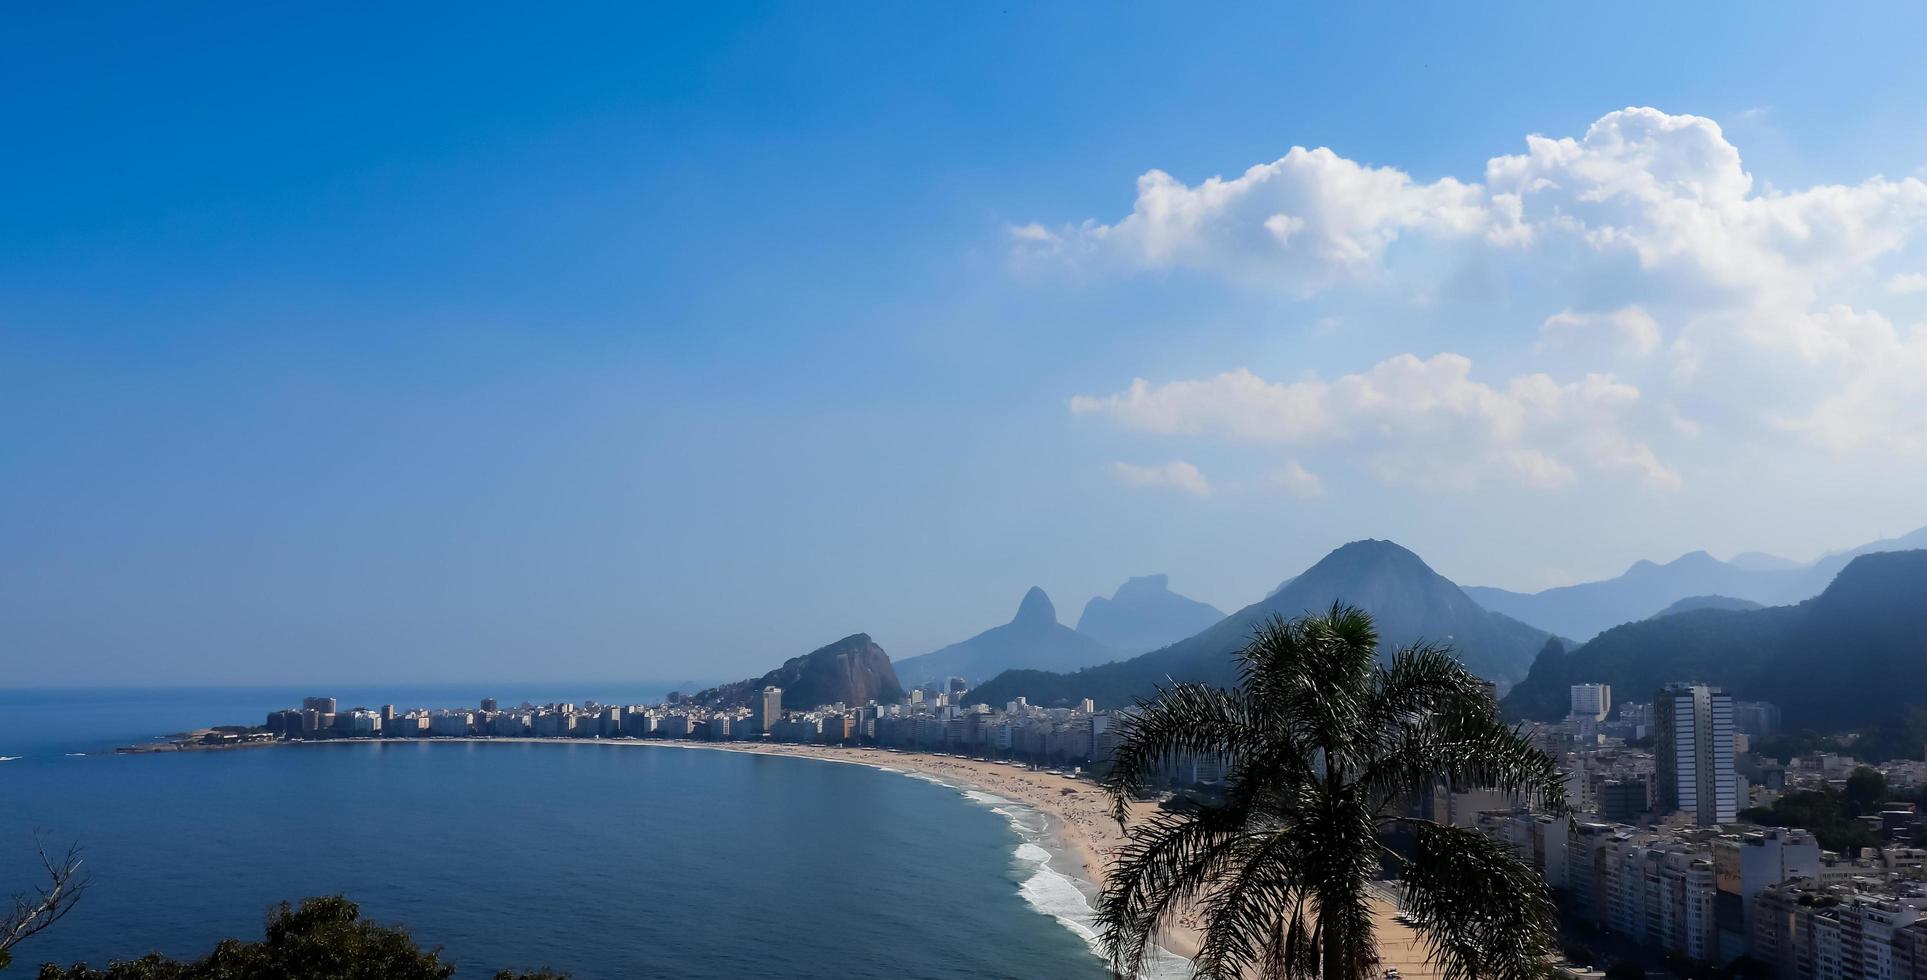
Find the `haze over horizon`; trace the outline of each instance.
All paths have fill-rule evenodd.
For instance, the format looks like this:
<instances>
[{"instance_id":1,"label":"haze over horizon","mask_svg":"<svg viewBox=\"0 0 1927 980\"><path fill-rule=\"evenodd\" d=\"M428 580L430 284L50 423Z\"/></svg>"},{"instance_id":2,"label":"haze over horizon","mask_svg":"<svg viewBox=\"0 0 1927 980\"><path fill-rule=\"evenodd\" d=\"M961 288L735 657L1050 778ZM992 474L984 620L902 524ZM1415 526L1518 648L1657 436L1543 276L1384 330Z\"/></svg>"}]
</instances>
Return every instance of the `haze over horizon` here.
<instances>
[{"instance_id":1,"label":"haze over horizon","mask_svg":"<svg viewBox=\"0 0 1927 980\"><path fill-rule=\"evenodd\" d=\"M1394 36L1361 29L1377 11L1251 11L1189 20L987 8L487 11L456 21L419 11L16 11L0 47L0 120L38 138L0 162L0 634L7 685L735 679L860 630L902 659L1006 623L1029 586L1043 586L1064 621L1130 576L1166 572L1175 591L1232 611L1354 538L1394 539L1457 583L1528 590L1615 576L1635 561L1762 551L1804 560L1927 525L1927 88L1927 63L1911 52L1927 11L1898 4L1821 11L1798 6L1617 12L1580 31L1537 8L1402 11Z\"/></svg>"}]
</instances>

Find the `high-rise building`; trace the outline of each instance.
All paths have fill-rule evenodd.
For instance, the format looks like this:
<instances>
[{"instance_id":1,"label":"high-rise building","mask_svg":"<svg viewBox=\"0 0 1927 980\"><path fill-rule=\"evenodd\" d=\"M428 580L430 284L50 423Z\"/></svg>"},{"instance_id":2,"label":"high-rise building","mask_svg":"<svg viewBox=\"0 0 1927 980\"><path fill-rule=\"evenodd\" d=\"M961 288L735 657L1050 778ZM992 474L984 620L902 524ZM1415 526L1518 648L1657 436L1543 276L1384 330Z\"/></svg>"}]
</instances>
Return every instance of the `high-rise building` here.
<instances>
[{"instance_id":1,"label":"high-rise building","mask_svg":"<svg viewBox=\"0 0 1927 980\"><path fill-rule=\"evenodd\" d=\"M330 697L311 697L303 699L303 709L315 711L322 714L335 714L338 710L337 699Z\"/></svg>"},{"instance_id":2,"label":"high-rise building","mask_svg":"<svg viewBox=\"0 0 1927 980\"><path fill-rule=\"evenodd\" d=\"M498 701L494 698L482 698L480 701L480 710L487 712L494 712L498 710Z\"/></svg>"},{"instance_id":3,"label":"high-rise building","mask_svg":"<svg viewBox=\"0 0 1927 980\"><path fill-rule=\"evenodd\" d=\"M1713 843L1717 887L1722 894L1736 898L1743 932L1751 934L1757 897L1768 888L1797 878L1820 879L1822 872L1822 858L1817 839L1804 830L1772 828L1762 831L1722 836Z\"/></svg>"},{"instance_id":4,"label":"high-rise building","mask_svg":"<svg viewBox=\"0 0 1927 980\"><path fill-rule=\"evenodd\" d=\"M396 711L393 704L383 704L378 711L384 728L395 720L396 715Z\"/></svg>"},{"instance_id":5,"label":"high-rise building","mask_svg":"<svg viewBox=\"0 0 1927 980\"><path fill-rule=\"evenodd\" d=\"M1620 823L1636 823L1649 810L1649 787L1644 777L1603 781L1597 792L1597 809L1601 817L1607 820Z\"/></svg>"},{"instance_id":6,"label":"high-rise building","mask_svg":"<svg viewBox=\"0 0 1927 980\"><path fill-rule=\"evenodd\" d=\"M1570 715L1575 718L1588 718L1595 721L1603 721L1609 716L1612 706L1610 685L1601 683L1571 684L1570 691Z\"/></svg>"},{"instance_id":7,"label":"high-rise building","mask_svg":"<svg viewBox=\"0 0 1927 980\"><path fill-rule=\"evenodd\" d=\"M761 732L770 732L782 715L782 689L774 686L763 688L756 720Z\"/></svg>"},{"instance_id":8,"label":"high-rise building","mask_svg":"<svg viewBox=\"0 0 1927 980\"><path fill-rule=\"evenodd\" d=\"M1662 813L1682 812L1702 827L1734 822L1738 809L1738 784L1733 747L1733 702L1731 696L1714 687L1684 683L1669 684L1655 699L1655 767L1657 775L1658 810Z\"/></svg>"}]
</instances>

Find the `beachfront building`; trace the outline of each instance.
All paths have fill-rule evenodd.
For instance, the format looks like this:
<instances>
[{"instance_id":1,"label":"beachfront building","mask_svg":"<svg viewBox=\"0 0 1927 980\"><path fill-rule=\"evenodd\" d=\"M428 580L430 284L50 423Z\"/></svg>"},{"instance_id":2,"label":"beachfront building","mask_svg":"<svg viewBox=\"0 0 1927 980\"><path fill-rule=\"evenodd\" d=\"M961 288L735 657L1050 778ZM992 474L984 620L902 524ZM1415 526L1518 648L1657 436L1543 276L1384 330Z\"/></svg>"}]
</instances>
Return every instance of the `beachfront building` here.
<instances>
[{"instance_id":1,"label":"beachfront building","mask_svg":"<svg viewBox=\"0 0 1927 980\"><path fill-rule=\"evenodd\" d=\"M783 715L782 702L782 689L774 686L767 686L762 690L757 707L756 726L762 732L770 732Z\"/></svg>"},{"instance_id":2,"label":"beachfront building","mask_svg":"<svg viewBox=\"0 0 1927 980\"><path fill-rule=\"evenodd\" d=\"M1732 696L1707 685L1673 683L1660 692L1655 702L1655 755L1659 812L1680 813L1702 827L1734 822L1738 813L1739 782L1735 767Z\"/></svg>"},{"instance_id":3,"label":"beachfront building","mask_svg":"<svg viewBox=\"0 0 1927 980\"><path fill-rule=\"evenodd\" d=\"M1717 884L1723 901L1734 909L1733 924L1739 932L1750 935L1759 896L1769 888L1797 878L1817 879L1822 869L1822 854L1816 838L1805 830L1781 828L1766 828L1742 833L1724 835L1713 842L1713 855Z\"/></svg>"},{"instance_id":4,"label":"beachfront building","mask_svg":"<svg viewBox=\"0 0 1927 980\"><path fill-rule=\"evenodd\" d=\"M1927 904L1927 890L1917 881L1863 879L1851 884L1829 885L1804 877L1765 889L1759 896L1751 933L1751 955L1773 967L1777 980L1927 980L1921 955L1927 941L1920 909Z\"/></svg>"},{"instance_id":5,"label":"beachfront building","mask_svg":"<svg viewBox=\"0 0 1927 980\"><path fill-rule=\"evenodd\" d=\"M1709 963L1719 956L1715 906L1717 889L1711 852L1711 836L1705 833L1644 831L1623 825L1584 822L1573 825L1564 862L1572 913L1595 926L1636 942Z\"/></svg>"}]
</instances>

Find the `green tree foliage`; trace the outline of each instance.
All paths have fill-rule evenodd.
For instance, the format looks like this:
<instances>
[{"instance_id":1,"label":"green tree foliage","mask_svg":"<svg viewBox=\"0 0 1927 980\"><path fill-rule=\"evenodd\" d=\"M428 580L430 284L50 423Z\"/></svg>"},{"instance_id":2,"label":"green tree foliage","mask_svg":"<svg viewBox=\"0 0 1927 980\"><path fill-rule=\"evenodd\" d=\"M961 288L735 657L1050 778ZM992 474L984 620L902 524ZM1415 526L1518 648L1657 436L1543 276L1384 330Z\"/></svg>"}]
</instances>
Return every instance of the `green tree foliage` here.
<instances>
[{"instance_id":1,"label":"green tree foliage","mask_svg":"<svg viewBox=\"0 0 1927 980\"><path fill-rule=\"evenodd\" d=\"M1569 710L1571 684L1598 682L1611 683L1616 700L1648 700L1667 683L1684 679L1701 680L1747 694L1765 662L1778 652L1804 607L1780 607L1751 611L1704 609L1626 624L1606 631L1569 653L1549 650L1540 654L1523 681L1513 687L1504 701L1508 716L1555 721ZM1783 706L1791 716L1796 706Z\"/></svg>"},{"instance_id":2,"label":"green tree foliage","mask_svg":"<svg viewBox=\"0 0 1927 980\"><path fill-rule=\"evenodd\" d=\"M1880 813L1882 804L1888 801L1888 788L1885 776L1873 768L1863 765L1855 768L1847 779L1844 791L1844 813L1848 818Z\"/></svg>"},{"instance_id":3,"label":"green tree foliage","mask_svg":"<svg viewBox=\"0 0 1927 980\"><path fill-rule=\"evenodd\" d=\"M1569 684L1608 682L1621 700L1644 700L1668 682L1689 678L1719 685L1741 697L1780 704L1788 723L1828 730L1907 724L1910 706L1927 705L1927 671L1919 670L1920 637L1927 632L1927 549L1859 555L1846 565L1823 593L1798 605L1749 610L1702 609L1613 627L1569 654L1541 653L1526 678L1508 693L1505 708L1514 717L1555 720L1567 712ZM1922 740L1915 738L1896 757L1921 758Z\"/></svg>"},{"instance_id":4,"label":"green tree foliage","mask_svg":"<svg viewBox=\"0 0 1927 980\"><path fill-rule=\"evenodd\" d=\"M1502 843L1476 831L1400 816L1402 804L1438 782L1499 788L1543 809L1564 810L1563 778L1552 760L1499 718L1488 689L1445 648L1412 645L1379 664L1379 637L1369 614L1335 603L1327 614L1264 623L1241 653L1235 688L1179 683L1144 703L1124 727L1106 786L1121 824L1132 800L1172 762L1194 756L1216 757L1228 768L1224 798L1161 809L1136 825L1115 858L1099 903L1099 931L1116 975L1135 977L1154 938L1189 909L1200 916L1203 938L1193 966L1200 977L1360 980L1373 974L1377 959L1369 884L1389 861L1405 887L1404 908L1447 980L1535 978L1556 948L1552 900L1543 877Z\"/></svg>"},{"instance_id":5,"label":"green tree foliage","mask_svg":"<svg viewBox=\"0 0 1927 980\"><path fill-rule=\"evenodd\" d=\"M1927 709L1909 706L1900 720L1867 725L1850 732L1829 735L1807 730L1782 733L1753 740L1751 752L1785 763L1798 756L1816 752L1837 753L1872 763L1878 763L1896 759L1920 760L1927 751Z\"/></svg>"},{"instance_id":6,"label":"green tree foliage","mask_svg":"<svg viewBox=\"0 0 1927 980\"><path fill-rule=\"evenodd\" d=\"M1847 796L1829 787L1824 789L1795 791L1782 796L1769 807L1754 807L1740 812L1739 819L1743 822L1772 826L1793 827L1809 830L1824 849L1844 852L1863 847L1879 846L1878 836L1850 814Z\"/></svg>"},{"instance_id":7,"label":"green tree foliage","mask_svg":"<svg viewBox=\"0 0 1927 980\"><path fill-rule=\"evenodd\" d=\"M455 973L455 966L442 962L439 950L423 951L404 928L377 924L362 919L357 905L341 896L304 899L297 908L285 902L270 912L262 941L222 940L208 956L189 963L154 954L113 963L101 971L83 963L64 968L54 964L42 965L39 980L444 980ZM512 980L560 977L547 971L527 974L497 974Z\"/></svg>"}]
</instances>

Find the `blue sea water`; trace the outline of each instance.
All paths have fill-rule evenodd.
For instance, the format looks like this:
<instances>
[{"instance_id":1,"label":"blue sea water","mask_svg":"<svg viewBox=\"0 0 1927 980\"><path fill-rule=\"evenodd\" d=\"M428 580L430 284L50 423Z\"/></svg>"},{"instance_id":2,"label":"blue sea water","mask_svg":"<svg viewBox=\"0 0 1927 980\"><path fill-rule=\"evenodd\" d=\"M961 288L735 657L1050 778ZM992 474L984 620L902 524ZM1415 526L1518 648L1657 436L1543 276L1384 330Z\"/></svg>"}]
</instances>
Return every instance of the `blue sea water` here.
<instances>
[{"instance_id":1,"label":"blue sea water","mask_svg":"<svg viewBox=\"0 0 1927 980\"><path fill-rule=\"evenodd\" d=\"M199 956L222 936L256 936L270 904L316 894L345 893L376 920L404 923L473 978L504 968L555 967L584 980L607 977L1102 978L1106 971L1072 923L1082 910L1074 885L1045 868L1041 816L977 794L865 766L640 744L341 743L221 752L71 755L208 723L245 721L288 700L286 691L0 692L0 830L0 892L33 881L32 833L81 842L95 884L72 916L16 950L16 974L41 961L104 961L156 950L175 956Z\"/></svg>"}]
</instances>

